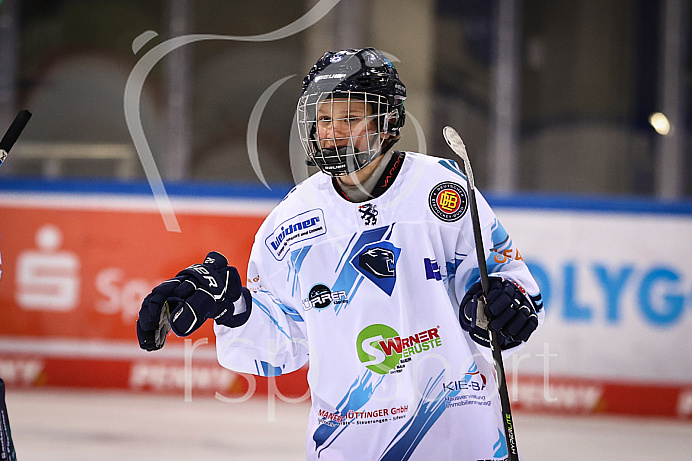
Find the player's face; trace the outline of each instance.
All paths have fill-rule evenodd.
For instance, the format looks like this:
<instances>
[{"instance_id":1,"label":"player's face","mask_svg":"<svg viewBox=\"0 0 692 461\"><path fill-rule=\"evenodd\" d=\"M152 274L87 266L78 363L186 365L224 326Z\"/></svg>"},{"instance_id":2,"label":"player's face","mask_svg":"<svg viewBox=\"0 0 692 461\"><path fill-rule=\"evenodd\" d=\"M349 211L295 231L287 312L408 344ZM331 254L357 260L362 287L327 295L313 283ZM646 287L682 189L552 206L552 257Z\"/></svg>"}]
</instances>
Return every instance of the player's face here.
<instances>
[{"instance_id":1,"label":"player's face","mask_svg":"<svg viewBox=\"0 0 692 461\"><path fill-rule=\"evenodd\" d=\"M334 148L345 147L350 145L359 151L367 151L372 144L377 141L378 128L376 118L373 114L372 105L362 100L333 99L324 101L318 106L317 121L317 135L321 148Z\"/></svg>"}]
</instances>

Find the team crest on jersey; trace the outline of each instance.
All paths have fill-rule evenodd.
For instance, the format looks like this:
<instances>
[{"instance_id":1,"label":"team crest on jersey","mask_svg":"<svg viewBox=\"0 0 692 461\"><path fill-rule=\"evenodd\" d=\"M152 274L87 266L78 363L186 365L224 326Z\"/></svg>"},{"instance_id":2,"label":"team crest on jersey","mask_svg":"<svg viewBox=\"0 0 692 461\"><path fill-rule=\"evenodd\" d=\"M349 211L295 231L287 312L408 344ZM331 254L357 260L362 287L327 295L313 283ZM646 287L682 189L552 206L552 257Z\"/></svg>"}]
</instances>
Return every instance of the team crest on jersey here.
<instances>
[{"instance_id":1,"label":"team crest on jersey","mask_svg":"<svg viewBox=\"0 0 692 461\"><path fill-rule=\"evenodd\" d=\"M434 215L443 221L448 222L458 221L466 212L468 208L468 196L463 187L456 183L451 181L446 181L438 184L432 189L429 195L429 206Z\"/></svg>"},{"instance_id":2,"label":"team crest on jersey","mask_svg":"<svg viewBox=\"0 0 692 461\"><path fill-rule=\"evenodd\" d=\"M366 225L376 225L378 212L376 205L368 203L359 206L358 210L360 214L360 216L363 220Z\"/></svg>"},{"instance_id":3,"label":"team crest on jersey","mask_svg":"<svg viewBox=\"0 0 692 461\"><path fill-rule=\"evenodd\" d=\"M363 247L361 251L352 258L351 263L353 267L391 297L396 280L396 266L401 249L394 246L391 242L385 241L381 241Z\"/></svg>"}]
</instances>

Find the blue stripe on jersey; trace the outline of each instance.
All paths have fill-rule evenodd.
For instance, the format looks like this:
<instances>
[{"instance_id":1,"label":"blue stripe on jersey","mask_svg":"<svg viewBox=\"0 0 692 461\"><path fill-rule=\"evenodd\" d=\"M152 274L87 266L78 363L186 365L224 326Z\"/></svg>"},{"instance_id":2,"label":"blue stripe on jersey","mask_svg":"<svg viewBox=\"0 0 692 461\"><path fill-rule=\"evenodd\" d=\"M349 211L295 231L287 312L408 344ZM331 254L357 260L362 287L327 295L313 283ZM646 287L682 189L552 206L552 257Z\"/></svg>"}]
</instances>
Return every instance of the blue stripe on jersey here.
<instances>
[{"instance_id":1,"label":"blue stripe on jersey","mask_svg":"<svg viewBox=\"0 0 692 461\"><path fill-rule=\"evenodd\" d=\"M392 223L387 234L384 238L385 240L389 240L391 237L393 230L393 228L396 223Z\"/></svg>"},{"instance_id":2,"label":"blue stripe on jersey","mask_svg":"<svg viewBox=\"0 0 692 461\"><path fill-rule=\"evenodd\" d=\"M293 320L297 322L304 322L304 320L297 310L287 305L280 302L276 303L286 315Z\"/></svg>"},{"instance_id":3,"label":"blue stripe on jersey","mask_svg":"<svg viewBox=\"0 0 692 461\"><path fill-rule=\"evenodd\" d=\"M347 299L351 300L351 297L355 295L363 281L365 280L365 277L361 276L359 276L351 291L347 295ZM344 305L336 307L336 313L338 314L341 308L341 307L346 305L342 304Z\"/></svg>"},{"instance_id":4,"label":"blue stripe on jersey","mask_svg":"<svg viewBox=\"0 0 692 461\"><path fill-rule=\"evenodd\" d=\"M269 309L256 298L258 297L253 297L253 303L260 307L260 308L270 319L272 323L276 326L277 330L281 332L284 335L290 340L291 338L289 334L280 326L278 320L274 317ZM259 290L264 293L269 293L263 290Z\"/></svg>"},{"instance_id":5,"label":"blue stripe on jersey","mask_svg":"<svg viewBox=\"0 0 692 461\"><path fill-rule=\"evenodd\" d=\"M352 300L364 278L349 262L359 252L367 245L382 240L388 229L392 234L389 226L378 228L367 230L361 233L359 237L352 246L350 245L354 238L349 241L349 245L344 252L341 257L338 264L341 265L345 255L348 255L334 284L331 288L332 292L343 291L347 293L347 299ZM348 305L342 303L333 305L337 316L343 307Z\"/></svg>"},{"instance_id":6,"label":"blue stripe on jersey","mask_svg":"<svg viewBox=\"0 0 692 461\"><path fill-rule=\"evenodd\" d=\"M491 229L491 248L496 251L500 251L504 249L508 249L512 247L512 240L507 232L497 219L494 219Z\"/></svg>"},{"instance_id":7,"label":"blue stripe on jersey","mask_svg":"<svg viewBox=\"0 0 692 461\"><path fill-rule=\"evenodd\" d=\"M541 292L536 295L530 295L531 301L533 302L536 309L536 312L541 312L539 311L543 308L543 304Z\"/></svg>"},{"instance_id":8,"label":"blue stripe on jersey","mask_svg":"<svg viewBox=\"0 0 692 461\"><path fill-rule=\"evenodd\" d=\"M268 363L269 362L255 360L256 368L258 376L270 377L279 376L282 374L282 367L275 367Z\"/></svg>"},{"instance_id":9,"label":"blue stripe on jersey","mask_svg":"<svg viewBox=\"0 0 692 461\"><path fill-rule=\"evenodd\" d=\"M450 293L456 277L456 272L460 264L464 261L467 256L466 254L456 253L455 251L455 256L453 260L445 262L446 272L443 277L443 281L447 288L448 293Z\"/></svg>"},{"instance_id":10,"label":"blue stripe on jersey","mask_svg":"<svg viewBox=\"0 0 692 461\"><path fill-rule=\"evenodd\" d=\"M429 398L435 386L439 384L445 371L444 369L436 378L430 378L423 393L422 397L414 413L407 423L402 427L389 444L380 458L381 461L406 461L410 458L423 437L446 409L445 401L439 396L431 401Z\"/></svg>"},{"instance_id":11,"label":"blue stripe on jersey","mask_svg":"<svg viewBox=\"0 0 692 461\"><path fill-rule=\"evenodd\" d=\"M308 245L292 251L289 258L287 262L289 268L287 276L287 281L290 281L291 276L293 277L292 284L292 296L293 296L298 285L298 275L302 266L304 260L310 250L312 246Z\"/></svg>"},{"instance_id":12,"label":"blue stripe on jersey","mask_svg":"<svg viewBox=\"0 0 692 461\"><path fill-rule=\"evenodd\" d=\"M466 181L466 177L462 170L461 169L455 161L448 159L443 159L438 162L438 163L447 169L451 171L461 177Z\"/></svg>"},{"instance_id":13,"label":"blue stripe on jersey","mask_svg":"<svg viewBox=\"0 0 692 461\"><path fill-rule=\"evenodd\" d=\"M495 458L503 458L508 456L508 452L506 438L502 431L498 428L499 437L492 448L496 450L493 456Z\"/></svg>"},{"instance_id":14,"label":"blue stripe on jersey","mask_svg":"<svg viewBox=\"0 0 692 461\"><path fill-rule=\"evenodd\" d=\"M335 268L335 272L337 272L341 266L342 262L347 253L345 250ZM358 235L359 234L355 233L354 234L349 241L346 247L347 249L350 248L351 244L353 241Z\"/></svg>"},{"instance_id":15,"label":"blue stripe on jersey","mask_svg":"<svg viewBox=\"0 0 692 461\"><path fill-rule=\"evenodd\" d=\"M288 317L294 321L299 322L304 322L304 320L300 314L297 310L283 303L279 300L272 294L268 292L265 292L271 299L284 313Z\"/></svg>"},{"instance_id":16,"label":"blue stripe on jersey","mask_svg":"<svg viewBox=\"0 0 692 461\"><path fill-rule=\"evenodd\" d=\"M344 396L335 409L334 413L346 417L349 412L360 410L370 399L379 385L383 382L384 376L380 376L379 380L371 382L373 374L369 369L362 377L356 378ZM313 434L313 440L315 443L315 450L318 451L318 457L321 452L329 447L340 434L350 426L348 425L336 425L320 424ZM325 446L325 443L331 436L331 440Z\"/></svg>"},{"instance_id":17,"label":"blue stripe on jersey","mask_svg":"<svg viewBox=\"0 0 692 461\"><path fill-rule=\"evenodd\" d=\"M411 457L417 446L423 438L447 408L446 397L456 396L462 391L461 387L457 390L443 390L433 399L428 398L443 378L445 371L443 369L438 376L429 380L413 415L394 437L379 459L381 461L406 461ZM474 360L463 379L467 383L478 370Z\"/></svg>"},{"instance_id":18,"label":"blue stripe on jersey","mask_svg":"<svg viewBox=\"0 0 692 461\"><path fill-rule=\"evenodd\" d=\"M492 250L486 260L486 264L488 275L491 276L495 273L501 272L505 265L507 265L510 260L509 258L505 257L500 253L493 251ZM475 282L480 282L480 271L478 267L472 269L469 277L464 290L468 291ZM496 259L496 255L502 256L502 258L497 258L501 260L499 263Z\"/></svg>"},{"instance_id":19,"label":"blue stripe on jersey","mask_svg":"<svg viewBox=\"0 0 692 461\"><path fill-rule=\"evenodd\" d=\"M497 252L491 251L486 261L486 265L488 270L488 274L491 275L494 273L500 272L510 261L510 259L502 254Z\"/></svg>"}]
</instances>

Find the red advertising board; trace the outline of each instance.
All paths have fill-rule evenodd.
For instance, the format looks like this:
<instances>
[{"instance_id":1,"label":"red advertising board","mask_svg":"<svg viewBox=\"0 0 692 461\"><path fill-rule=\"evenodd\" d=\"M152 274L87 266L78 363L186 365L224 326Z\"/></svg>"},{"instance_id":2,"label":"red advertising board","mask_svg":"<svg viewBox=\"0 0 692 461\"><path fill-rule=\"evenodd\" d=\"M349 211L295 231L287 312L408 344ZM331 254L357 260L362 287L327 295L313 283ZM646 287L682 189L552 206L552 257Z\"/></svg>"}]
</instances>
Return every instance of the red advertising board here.
<instances>
[{"instance_id":1,"label":"red advertising board","mask_svg":"<svg viewBox=\"0 0 692 461\"><path fill-rule=\"evenodd\" d=\"M51 386L114 388L173 393L195 392L225 395L243 395L249 391L264 393L275 383L288 396L302 396L307 389L306 369L271 382L263 378L239 375L224 369L216 362L213 348L214 336L210 321L185 341L170 334L164 350L148 353L137 346L135 324L142 299L159 283L191 264L202 262L208 250L220 251L244 276L255 232L272 206L272 202L224 201L215 204L203 199L184 202L174 214L181 232L167 232L161 215L150 197L105 197L10 195L0 197L0 246L2 258L0 344L0 374L10 386Z\"/></svg>"},{"instance_id":2,"label":"red advertising board","mask_svg":"<svg viewBox=\"0 0 692 461\"><path fill-rule=\"evenodd\" d=\"M2 278L0 282L0 375L10 387L56 386L125 389L141 392L171 393L190 398L197 394L238 401L257 394L288 401L307 400L309 393L306 381L307 368L276 378L263 378L226 371L216 361L211 321L185 340L170 335L166 347L159 351L145 352L138 348L135 323L142 299L159 283L191 264L201 262L209 250L221 251L243 276L256 230L277 200L186 198L172 201L180 232L168 232L152 196L65 194L0 193L0 248L2 252ZM608 377L594 377L583 370L549 373L546 365L543 376L533 370L507 375L514 408L526 411L577 414L616 413L692 419L692 385L685 379L631 379L616 370ZM574 363L573 343L561 341L564 334L549 336L554 332L585 329L583 322L575 324L561 320L559 303L555 303L541 332L546 334L542 341L561 353L528 353L531 343L522 352L525 356L556 357L550 367ZM609 328L627 340L634 330L625 324ZM533 256L541 258L542 244L537 244ZM590 346L594 340L590 335L580 346ZM524 222L517 213L513 228ZM544 345L539 337L534 342L539 349ZM554 246L545 249L554 257ZM532 241L524 236L524 245ZM653 328L647 334L659 334Z\"/></svg>"},{"instance_id":3,"label":"red advertising board","mask_svg":"<svg viewBox=\"0 0 692 461\"><path fill-rule=\"evenodd\" d=\"M213 250L221 251L242 275L245 271L254 234L262 221L262 217L194 215L181 213L177 215L182 232L167 232L157 212L102 211L40 208L6 208L0 208L0 232L3 263L3 274L0 283L0 301L3 307L3 320L0 324L0 336L17 336L136 340L134 324L142 299L156 285L191 264L202 262L207 252Z\"/></svg>"}]
</instances>

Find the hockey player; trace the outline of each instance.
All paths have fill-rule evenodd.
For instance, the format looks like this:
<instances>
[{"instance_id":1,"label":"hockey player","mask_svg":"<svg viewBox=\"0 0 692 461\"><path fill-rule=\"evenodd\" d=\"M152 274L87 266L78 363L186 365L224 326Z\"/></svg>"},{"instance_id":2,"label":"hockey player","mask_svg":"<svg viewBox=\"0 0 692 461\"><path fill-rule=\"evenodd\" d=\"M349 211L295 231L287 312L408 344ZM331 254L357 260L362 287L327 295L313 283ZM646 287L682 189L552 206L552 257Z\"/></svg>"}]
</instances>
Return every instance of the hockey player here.
<instances>
[{"instance_id":1,"label":"hockey player","mask_svg":"<svg viewBox=\"0 0 692 461\"><path fill-rule=\"evenodd\" d=\"M507 455L487 331L476 325L477 302L481 292L465 178L455 161L392 149L405 122L404 100L407 93L394 66L381 52L368 48L325 53L305 77L297 111L299 133L309 161L321 171L296 186L268 216L256 235L249 262L247 287L221 254L211 251L202 264L192 265L145 297L137 326L140 346L151 351L162 347L169 324L179 337L195 331L208 318L213 318L219 364L234 371L269 376L289 373L309 363L308 377L312 401L307 433L307 459L466 460L505 459ZM487 261L492 287L484 309L491 328L501 335L503 350L516 350L536 330L542 316L540 291L511 239L481 195L477 195L484 240L491 249Z\"/></svg>"}]
</instances>

